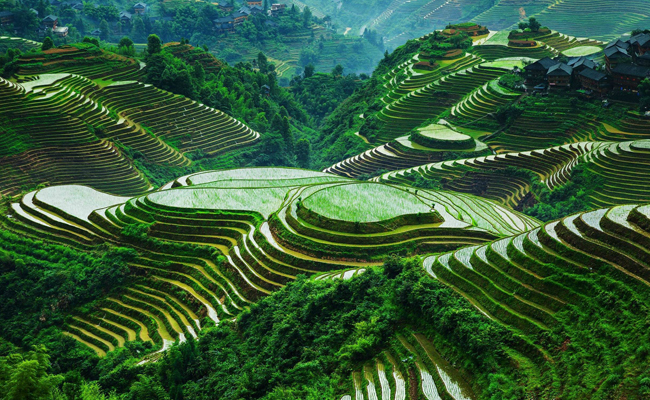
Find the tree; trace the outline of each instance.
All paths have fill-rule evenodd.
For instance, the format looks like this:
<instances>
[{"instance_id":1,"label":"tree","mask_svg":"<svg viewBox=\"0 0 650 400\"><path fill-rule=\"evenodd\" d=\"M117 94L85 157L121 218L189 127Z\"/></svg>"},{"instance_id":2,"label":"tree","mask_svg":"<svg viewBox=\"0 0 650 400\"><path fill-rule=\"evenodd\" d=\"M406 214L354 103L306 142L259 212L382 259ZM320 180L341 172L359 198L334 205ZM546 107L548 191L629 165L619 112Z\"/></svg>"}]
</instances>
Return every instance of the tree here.
<instances>
[{"instance_id":1,"label":"tree","mask_svg":"<svg viewBox=\"0 0 650 400\"><path fill-rule=\"evenodd\" d=\"M311 64L306 65L304 69L304 78L308 78L312 76L313 76L315 68L313 64L309 63Z\"/></svg>"},{"instance_id":2,"label":"tree","mask_svg":"<svg viewBox=\"0 0 650 400\"><path fill-rule=\"evenodd\" d=\"M295 149L297 161L298 165L303 168L309 168L311 147L308 140L303 138L298 140L295 145Z\"/></svg>"},{"instance_id":3,"label":"tree","mask_svg":"<svg viewBox=\"0 0 650 400\"><path fill-rule=\"evenodd\" d=\"M128 36L124 36L119 42L119 47L130 47L134 45L134 42Z\"/></svg>"},{"instance_id":4,"label":"tree","mask_svg":"<svg viewBox=\"0 0 650 400\"><path fill-rule=\"evenodd\" d=\"M51 38L49 36L44 38L41 48L42 51L45 51L50 49L54 47L54 44Z\"/></svg>"},{"instance_id":5,"label":"tree","mask_svg":"<svg viewBox=\"0 0 650 400\"><path fill-rule=\"evenodd\" d=\"M343 72L343 67L339 64L337 64L333 69L332 71L332 75L336 77L341 76L342 76Z\"/></svg>"},{"instance_id":6,"label":"tree","mask_svg":"<svg viewBox=\"0 0 650 400\"><path fill-rule=\"evenodd\" d=\"M0 398L11 400L32 400L49 399L52 390L64 380L60 375L51 375L46 372L50 366L49 357L46 349L43 345L36 347L35 345L34 350L23 355L19 354L13 354L8 357L4 357L0 358L0 383L4 383L0 389Z\"/></svg>"},{"instance_id":7,"label":"tree","mask_svg":"<svg viewBox=\"0 0 650 400\"><path fill-rule=\"evenodd\" d=\"M152 34L148 36L148 43L147 50L149 55L157 54L161 52L161 46L162 48L161 40L157 35L153 34Z\"/></svg>"},{"instance_id":8,"label":"tree","mask_svg":"<svg viewBox=\"0 0 650 400\"><path fill-rule=\"evenodd\" d=\"M131 35L138 43L142 43L146 36L147 32L146 32L143 20L138 16L137 16L133 18L131 33Z\"/></svg>"},{"instance_id":9,"label":"tree","mask_svg":"<svg viewBox=\"0 0 650 400\"><path fill-rule=\"evenodd\" d=\"M262 53L264 52L259 52L257 58L257 63L259 70L263 73L267 73L268 71L268 61L267 57Z\"/></svg>"},{"instance_id":10,"label":"tree","mask_svg":"<svg viewBox=\"0 0 650 400\"><path fill-rule=\"evenodd\" d=\"M100 35L100 39L105 40L107 40L109 35L109 27L108 22L104 19L102 19L99 25Z\"/></svg>"},{"instance_id":11,"label":"tree","mask_svg":"<svg viewBox=\"0 0 650 400\"><path fill-rule=\"evenodd\" d=\"M529 20L528 26L531 30L533 32L538 32L541 27L541 24L537 21L535 17L530 17Z\"/></svg>"},{"instance_id":12,"label":"tree","mask_svg":"<svg viewBox=\"0 0 650 400\"><path fill-rule=\"evenodd\" d=\"M303 26L304 28L308 28L310 26L312 17L312 12L306 5L303 11Z\"/></svg>"}]
</instances>

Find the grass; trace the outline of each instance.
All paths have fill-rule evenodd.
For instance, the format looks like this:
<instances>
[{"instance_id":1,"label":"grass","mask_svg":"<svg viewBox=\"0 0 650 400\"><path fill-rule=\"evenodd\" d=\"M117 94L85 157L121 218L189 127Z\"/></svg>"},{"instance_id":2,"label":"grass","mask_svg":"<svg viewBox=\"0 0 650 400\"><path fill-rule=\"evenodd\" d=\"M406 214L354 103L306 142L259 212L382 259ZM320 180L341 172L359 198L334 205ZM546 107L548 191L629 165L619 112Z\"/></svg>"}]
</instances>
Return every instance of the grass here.
<instances>
[{"instance_id":1,"label":"grass","mask_svg":"<svg viewBox=\"0 0 650 400\"><path fill-rule=\"evenodd\" d=\"M404 214L427 213L431 211L431 206L424 203L421 199L405 190L386 185L373 183L358 183L360 184L332 186L316 192L304 200L304 205L313 211L327 218L357 222L375 222L394 218Z\"/></svg>"},{"instance_id":2,"label":"grass","mask_svg":"<svg viewBox=\"0 0 650 400\"><path fill-rule=\"evenodd\" d=\"M258 212L265 217L278 210L287 192L287 188L219 188L201 189L186 188L175 190L169 190L153 193L147 196L148 200L154 203L169 207L184 209L215 210L240 211L251 211Z\"/></svg>"},{"instance_id":3,"label":"grass","mask_svg":"<svg viewBox=\"0 0 650 400\"><path fill-rule=\"evenodd\" d=\"M262 167L258 168L237 169L220 171L213 171L195 174L188 177L188 181L195 185L210 182L215 182L225 180L239 180L262 179L271 179L275 180L284 179L307 178L323 176L330 177L334 175L319 172L300 169L285 168L279 167Z\"/></svg>"},{"instance_id":4,"label":"grass","mask_svg":"<svg viewBox=\"0 0 650 400\"><path fill-rule=\"evenodd\" d=\"M602 51L601 47L593 46L579 46L581 47L576 47L563 51L563 54L569 57L588 56Z\"/></svg>"},{"instance_id":5,"label":"grass","mask_svg":"<svg viewBox=\"0 0 650 400\"><path fill-rule=\"evenodd\" d=\"M126 197L115 196L101 192L86 186L76 185L64 185L60 186L54 186L39 190L35 195L35 199L61 210L65 213L86 221L89 215L95 210L112 206L123 203L130 198Z\"/></svg>"},{"instance_id":6,"label":"grass","mask_svg":"<svg viewBox=\"0 0 650 400\"><path fill-rule=\"evenodd\" d=\"M444 125L436 124L432 124L422 128L418 128L419 134L423 136L441 141L458 142L463 142L471 139L469 136L455 131Z\"/></svg>"}]
</instances>

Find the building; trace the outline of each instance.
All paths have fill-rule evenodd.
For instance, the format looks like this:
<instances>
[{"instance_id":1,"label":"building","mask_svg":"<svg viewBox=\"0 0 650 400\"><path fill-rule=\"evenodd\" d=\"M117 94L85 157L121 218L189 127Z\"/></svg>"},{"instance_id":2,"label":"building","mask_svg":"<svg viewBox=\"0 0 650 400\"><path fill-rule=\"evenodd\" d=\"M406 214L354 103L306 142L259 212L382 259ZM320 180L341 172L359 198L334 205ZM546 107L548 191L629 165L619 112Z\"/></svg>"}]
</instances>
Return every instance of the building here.
<instances>
[{"instance_id":1,"label":"building","mask_svg":"<svg viewBox=\"0 0 650 400\"><path fill-rule=\"evenodd\" d=\"M563 63L557 63L549 68L547 74L547 78L549 89L568 89L571 87L573 71L573 68Z\"/></svg>"},{"instance_id":2,"label":"building","mask_svg":"<svg viewBox=\"0 0 650 400\"><path fill-rule=\"evenodd\" d=\"M45 28L45 29L49 28L54 29L57 27L58 23L58 17L57 17L53 15L47 15L46 17L41 20L42 24Z\"/></svg>"},{"instance_id":3,"label":"building","mask_svg":"<svg viewBox=\"0 0 650 400\"><path fill-rule=\"evenodd\" d=\"M548 57L546 57L524 67L526 75L526 81L530 83L538 83L546 80L549 69L553 66L558 64L559 62L552 59Z\"/></svg>"},{"instance_id":4,"label":"building","mask_svg":"<svg viewBox=\"0 0 650 400\"><path fill-rule=\"evenodd\" d=\"M247 16L254 14L259 14L263 13L263 8L259 6L253 6L247 7L249 6L242 6L238 11L238 13L243 14Z\"/></svg>"},{"instance_id":5,"label":"building","mask_svg":"<svg viewBox=\"0 0 650 400\"><path fill-rule=\"evenodd\" d=\"M72 3L70 4L71 8L77 11L83 11L84 7L83 3L79 2L75 3Z\"/></svg>"},{"instance_id":6,"label":"building","mask_svg":"<svg viewBox=\"0 0 650 400\"><path fill-rule=\"evenodd\" d=\"M93 30L90 34L92 35L90 36L96 37L100 37L101 35L101 31L98 29Z\"/></svg>"},{"instance_id":7,"label":"building","mask_svg":"<svg viewBox=\"0 0 650 400\"><path fill-rule=\"evenodd\" d=\"M634 52L639 55L643 55L650 50L650 33L642 33L631 37L629 41L628 41L633 49Z\"/></svg>"},{"instance_id":8,"label":"building","mask_svg":"<svg viewBox=\"0 0 650 400\"><path fill-rule=\"evenodd\" d=\"M593 61L583 56L579 57L569 58L567 64L574 69L574 73L578 73L587 68L592 69L596 69L596 63Z\"/></svg>"},{"instance_id":9,"label":"building","mask_svg":"<svg viewBox=\"0 0 650 400\"><path fill-rule=\"evenodd\" d=\"M636 92L641 81L646 78L650 78L650 68L631 64L620 64L612 69L612 82L613 90L627 91Z\"/></svg>"},{"instance_id":10,"label":"building","mask_svg":"<svg viewBox=\"0 0 650 400\"><path fill-rule=\"evenodd\" d=\"M249 7L255 6L259 6L261 8L263 7L262 2L262 0L247 0L246 2Z\"/></svg>"},{"instance_id":11,"label":"building","mask_svg":"<svg viewBox=\"0 0 650 400\"><path fill-rule=\"evenodd\" d=\"M214 27L217 32L223 32L234 31L234 19L232 15L220 18L218 18L213 20Z\"/></svg>"},{"instance_id":12,"label":"building","mask_svg":"<svg viewBox=\"0 0 650 400\"><path fill-rule=\"evenodd\" d=\"M140 15L144 15L146 11L146 4L144 3L137 3L133 6L133 10L135 14Z\"/></svg>"},{"instance_id":13,"label":"building","mask_svg":"<svg viewBox=\"0 0 650 400\"><path fill-rule=\"evenodd\" d=\"M578 78L580 82L581 86L584 90L591 91L598 94L602 96L608 92L610 88L610 81L608 76L603 73L590 68L585 68L578 74Z\"/></svg>"},{"instance_id":14,"label":"building","mask_svg":"<svg viewBox=\"0 0 650 400\"><path fill-rule=\"evenodd\" d=\"M282 14L286 11L286 4L278 3L276 3L271 5L270 15L274 16L278 16Z\"/></svg>"},{"instance_id":15,"label":"building","mask_svg":"<svg viewBox=\"0 0 650 400\"><path fill-rule=\"evenodd\" d=\"M122 12L120 12L119 18L120 22L127 24L130 24L132 19L132 14L128 12L124 11Z\"/></svg>"},{"instance_id":16,"label":"building","mask_svg":"<svg viewBox=\"0 0 650 400\"><path fill-rule=\"evenodd\" d=\"M231 15L234 21L234 26L237 26L243 23L248 17L248 15L240 12L238 12Z\"/></svg>"},{"instance_id":17,"label":"building","mask_svg":"<svg viewBox=\"0 0 650 400\"><path fill-rule=\"evenodd\" d=\"M234 5L231 3L220 2L218 5L219 9L225 12L232 12L234 9Z\"/></svg>"},{"instance_id":18,"label":"building","mask_svg":"<svg viewBox=\"0 0 650 400\"><path fill-rule=\"evenodd\" d=\"M12 24L14 20L14 14L11 12L7 11L3 11L1 12L0 13L0 26L4 26Z\"/></svg>"},{"instance_id":19,"label":"building","mask_svg":"<svg viewBox=\"0 0 650 400\"><path fill-rule=\"evenodd\" d=\"M637 56L635 62L636 64L641 66L650 67L650 51L643 53L643 55Z\"/></svg>"},{"instance_id":20,"label":"building","mask_svg":"<svg viewBox=\"0 0 650 400\"><path fill-rule=\"evenodd\" d=\"M53 34L59 37L66 37L68 34L68 27L62 26L58 26L60 27L57 27L52 30Z\"/></svg>"},{"instance_id":21,"label":"building","mask_svg":"<svg viewBox=\"0 0 650 400\"><path fill-rule=\"evenodd\" d=\"M606 62L606 66L607 70L611 72L617 65L624 63L630 63L632 60L632 56L628 53L629 45L628 43L627 46L609 45L604 51L605 58Z\"/></svg>"}]
</instances>

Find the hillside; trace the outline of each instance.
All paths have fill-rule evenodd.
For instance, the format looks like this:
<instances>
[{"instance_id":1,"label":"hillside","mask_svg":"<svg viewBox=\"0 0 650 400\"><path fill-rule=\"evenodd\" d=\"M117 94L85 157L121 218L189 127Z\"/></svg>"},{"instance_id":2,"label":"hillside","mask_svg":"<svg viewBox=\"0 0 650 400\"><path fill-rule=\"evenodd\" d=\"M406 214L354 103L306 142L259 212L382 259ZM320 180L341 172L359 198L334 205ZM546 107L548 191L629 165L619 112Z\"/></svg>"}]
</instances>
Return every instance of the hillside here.
<instances>
[{"instance_id":1,"label":"hillside","mask_svg":"<svg viewBox=\"0 0 650 400\"><path fill-rule=\"evenodd\" d=\"M650 395L650 310L650 180L650 29L606 44L591 26L600 16L574 22L591 37L579 38L544 27L532 17L515 29L493 33L484 25L466 21L418 36L384 55L369 76L340 60L365 59L365 42L378 52L377 34L335 36L325 15L333 5L322 3L312 12L302 1L280 13L252 16L230 27L228 6L171 1L145 9L174 19L157 21L146 32L166 26L163 36L184 35L166 44L156 35L146 36L146 46L124 37L115 45L87 37L81 43L0 37L0 195L0 398L46 400L166 400L203 399L316 400L647 399ZM428 14L443 19L506 15L509 2L451 2L427 5ZM400 3L377 24L390 24L425 4ZM567 3L534 3L522 13L541 15ZM275 57L279 52L290 58L302 45L301 74L288 73L297 65ZM370 5L337 3L339 18ZM83 13L109 12L108 7L85 4ZM201 27L215 12L215 28ZM631 12L623 1L619 13Z\"/></svg>"},{"instance_id":2,"label":"hillside","mask_svg":"<svg viewBox=\"0 0 650 400\"><path fill-rule=\"evenodd\" d=\"M550 28L571 36L610 40L630 31L650 24L650 4L647 0L637 1L629 0L614 4L605 0L599 1L567 0L559 2L544 0L540 1L520 0L480 1L456 0L423 0L409 1L399 0L336 2L317 0L306 0L306 5L318 7L331 16L340 31L351 27L352 32L362 34L365 29L370 29L385 37L385 44L390 49L394 49L410 39L416 38L437 29L444 29L446 25L470 20L479 24L488 26L491 30L512 30L520 20L533 16Z\"/></svg>"}]
</instances>

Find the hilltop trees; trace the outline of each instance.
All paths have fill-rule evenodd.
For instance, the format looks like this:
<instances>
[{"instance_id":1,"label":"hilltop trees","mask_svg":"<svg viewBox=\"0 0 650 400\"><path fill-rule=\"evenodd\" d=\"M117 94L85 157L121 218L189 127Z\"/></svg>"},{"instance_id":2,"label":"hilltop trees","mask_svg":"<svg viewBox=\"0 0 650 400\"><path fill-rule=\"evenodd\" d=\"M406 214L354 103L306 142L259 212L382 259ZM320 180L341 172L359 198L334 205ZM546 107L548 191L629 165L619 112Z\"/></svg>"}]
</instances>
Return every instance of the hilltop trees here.
<instances>
[{"instance_id":1,"label":"hilltop trees","mask_svg":"<svg viewBox=\"0 0 650 400\"><path fill-rule=\"evenodd\" d=\"M45 51L50 49L54 47L54 44L51 38L49 36L44 38L41 48L42 51Z\"/></svg>"},{"instance_id":2,"label":"hilltop trees","mask_svg":"<svg viewBox=\"0 0 650 400\"><path fill-rule=\"evenodd\" d=\"M541 24L537 21L535 17L530 17L528 21L529 22L520 22L518 25L519 29L523 30L530 29L530 31L534 32L538 32L541 27Z\"/></svg>"},{"instance_id":3,"label":"hilltop trees","mask_svg":"<svg viewBox=\"0 0 650 400\"><path fill-rule=\"evenodd\" d=\"M157 35L153 34L148 36L147 43L148 41L147 50L149 55L152 55L157 54L161 52L162 44L161 40Z\"/></svg>"}]
</instances>

